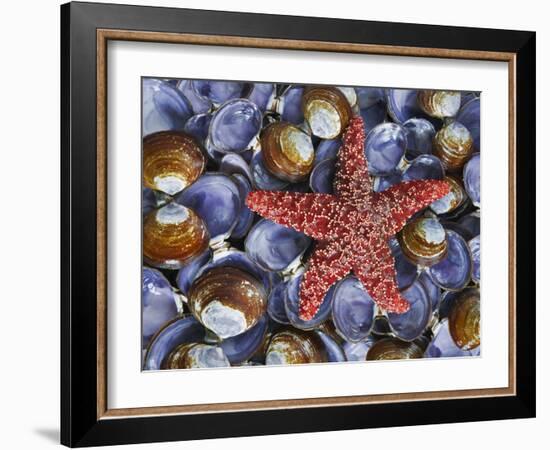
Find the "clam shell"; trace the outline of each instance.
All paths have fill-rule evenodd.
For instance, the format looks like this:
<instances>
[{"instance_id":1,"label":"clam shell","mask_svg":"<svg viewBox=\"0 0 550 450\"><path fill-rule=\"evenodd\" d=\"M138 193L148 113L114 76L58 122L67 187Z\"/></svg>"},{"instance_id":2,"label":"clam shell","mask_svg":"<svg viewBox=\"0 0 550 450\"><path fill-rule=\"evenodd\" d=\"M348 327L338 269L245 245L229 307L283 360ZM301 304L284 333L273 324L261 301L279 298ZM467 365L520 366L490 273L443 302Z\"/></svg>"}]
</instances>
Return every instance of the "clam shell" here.
<instances>
[{"instance_id":1,"label":"clam shell","mask_svg":"<svg viewBox=\"0 0 550 450\"><path fill-rule=\"evenodd\" d=\"M203 326L190 315L188 315L175 320L165 325L151 340L144 358L144 370L160 370L166 357L180 344L196 342L201 342L204 338L205 333Z\"/></svg>"},{"instance_id":2,"label":"clam shell","mask_svg":"<svg viewBox=\"0 0 550 450\"><path fill-rule=\"evenodd\" d=\"M462 350L470 350L474 349L480 345L480 302L479 289L473 288L462 291L454 302L449 315L449 330L455 344Z\"/></svg>"},{"instance_id":3,"label":"clam shell","mask_svg":"<svg viewBox=\"0 0 550 450\"><path fill-rule=\"evenodd\" d=\"M259 189L266 190L282 190L287 187L288 183L276 177L269 171L265 165L262 151L256 151L253 156L250 165L255 186Z\"/></svg>"},{"instance_id":4,"label":"clam shell","mask_svg":"<svg viewBox=\"0 0 550 450\"><path fill-rule=\"evenodd\" d=\"M168 355L163 364L163 369L179 369L229 367L230 363L222 348L218 346L199 343L186 343L178 346Z\"/></svg>"},{"instance_id":5,"label":"clam shell","mask_svg":"<svg viewBox=\"0 0 550 450\"><path fill-rule=\"evenodd\" d=\"M193 110L194 114L202 114L207 113L211 110L213 106L211 101L207 98L197 94L193 86L193 82L190 80L179 80L176 85L177 89L184 95L191 105Z\"/></svg>"},{"instance_id":6,"label":"clam shell","mask_svg":"<svg viewBox=\"0 0 550 450\"><path fill-rule=\"evenodd\" d=\"M426 292L421 282L417 281L406 290L402 292L403 297L408 300L411 306L407 312L400 314L388 313L388 321L392 330L399 339L411 341L419 337L427 327L432 314L432 306L431 301Z\"/></svg>"},{"instance_id":7,"label":"clam shell","mask_svg":"<svg viewBox=\"0 0 550 450\"><path fill-rule=\"evenodd\" d=\"M299 317L299 299L300 285L303 274L303 271L299 271L298 273L291 277L288 282L285 297L285 307L287 318L293 326L300 329L309 330L317 327L327 320L330 316L332 308L332 303L335 285L331 286L313 319L307 321L303 320Z\"/></svg>"},{"instance_id":8,"label":"clam shell","mask_svg":"<svg viewBox=\"0 0 550 450\"><path fill-rule=\"evenodd\" d=\"M315 330L315 332L322 342L324 346L327 357L327 362L343 362L347 361L346 356L342 348L336 340L327 333L320 330Z\"/></svg>"},{"instance_id":9,"label":"clam shell","mask_svg":"<svg viewBox=\"0 0 550 450\"><path fill-rule=\"evenodd\" d=\"M403 181L408 181L426 179L436 179L440 180L444 178L444 169L442 163L436 156L430 155L420 155L412 161L403 173Z\"/></svg>"},{"instance_id":10,"label":"clam shell","mask_svg":"<svg viewBox=\"0 0 550 450\"><path fill-rule=\"evenodd\" d=\"M372 175L386 175L394 172L399 164L405 152L407 141L406 133L402 126L389 122L380 124L374 127L368 134L365 141L365 155L368 162L369 172Z\"/></svg>"},{"instance_id":11,"label":"clam shell","mask_svg":"<svg viewBox=\"0 0 550 450\"><path fill-rule=\"evenodd\" d=\"M419 276L418 281L422 284L429 299L432 307L432 311L437 311L440 303L442 292L441 288L436 284L433 281L427 273L424 270Z\"/></svg>"},{"instance_id":12,"label":"clam shell","mask_svg":"<svg viewBox=\"0 0 550 450\"><path fill-rule=\"evenodd\" d=\"M250 101L245 99L234 99L222 105L213 115L209 130L208 140L209 142L207 146L216 151L222 153L240 153L250 149L259 133L262 125L262 114L258 107Z\"/></svg>"},{"instance_id":13,"label":"clam shell","mask_svg":"<svg viewBox=\"0 0 550 450\"><path fill-rule=\"evenodd\" d=\"M439 158L446 169L450 171L457 171L461 169L466 162L470 158L473 151L473 142L471 134L465 126L460 123L455 121L441 128L436 134L433 141L433 154Z\"/></svg>"},{"instance_id":14,"label":"clam shell","mask_svg":"<svg viewBox=\"0 0 550 450\"><path fill-rule=\"evenodd\" d=\"M465 165L463 171L464 187L473 204L477 207L481 206L480 205L480 153L475 153Z\"/></svg>"},{"instance_id":15,"label":"clam shell","mask_svg":"<svg viewBox=\"0 0 550 450\"><path fill-rule=\"evenodd\" d=\"M236 225L231 234L231 238L236 239L241 239L246 236L246 235L253 223L255 218L254 212L243 202ZM246 177L239 174L233 175L233 179L238 186L241 199L245 199L252 190L252 186Z\"/></svg>"},{"instance_id":16,"label":"clam shell","mask_svg":"<svg viewBox=\"0 0 550 450\"><path fill-rule=\"evenodd\" d=\"M391 237L388 242L395 263L396 279L399 289L404 290L415 282L418 277L418 270L415 264L411 263L405 256L399 244L398 240L395 237Z\"/></svg>"},{"instance_id":17,"label":"clam shell","mask_svg":"<svg viewBox=\"0 0 550 450\"><path fill-rule=\"evenodd\" d=\"M198 179L205 167L206 161L199 146L191 136L180 132L167 131L155 133L147 136L143 139L143 184L147 187L164 192L169 195L175 195Z\"/></svg>"},{"instance_id":18,"label":"clam shell","mask_svg":"<svg viewBox=\"0 0 550 450\"><path fill-rule=\"evenodd\" d=\"M278 178L290 182L298 182L306 179L313 166L314 156L314 149L310 136L297 127L287 122L276 122L263 129L261 137L261 145L264 165L270 172Z\"/></svg>"},{"instance_id":19,"label":"clam shell","mask_svg":"<svg viewBox=\"0 0 550 450\"><path fill-rule=\"evenodd\" d=\"M254 103L260 110L263 113L269 108L273 101L275 97L276 93L276 85L272 83L253 83L247 96L248 100Z\"/></svg>"},{"instance_id":20,"label":"clam shell","mask_svg":"<svg viewBox=\"0 0 550 450\"><path fill-rule=\"evenodd\" d=\"M480 98L476 97L463 105L457 115L456 120L464 125L469 131L473 140L473 146L476 152L480 152Z\"/></svg>"},{"instance_id":21,"label":"clam shell","mask_svg":"<svg viewBox=\"0 0 550 450\"><path fill-rule=\"evenodd\" d=\"M317 87L307 87L304 92L302 105L304 116L313 134L322 139L332 139L338 137L346 127L352 115L351 107L346 97L339 89L331 87L319 86Z\"/></svg>"},{"instance_id":22,"label":"clam shell","mask_svg":"<svg viewBox=\"0 0 550 450\"><path fill-rule=\"evenodd\" d=\"M433 119L422 111L417 101L417 90L399 89L387 89L386 92L387 108L389 116L397 123L403 123L412 118L425 118L431 121L432 123L438 119Z\"/></svg>"},{"instance_id":23,"label":"clam shell","mask_svg":"<svg viewBox=\"0 0 550 450\"><path fill-rule=\"evenodd\" d=\"M315 152L314 161L314 165L318 164L322 161L328 159L335 159L342 144L341 139L337 138L338 139L321 140L317 146Z\"/></svg>"},{"instance_id":24,"label":"clam shell","mask_svg":"<svg viewBox=\"0 0 550 450\"><path fill-rule=\"evenodd\" d=\"M411 221L399 232L398 237L400 247L406 257L414 264L425 266L432 265L442 260L447 255L447 243L445 230L437 219L422 217Z\"/></svg>"},{"instance_id":25,"label":"clam shell","mask_svg":"<svg viewBox=\"0 0 550 450\"><path fill-rule=\"evenodd\" d=\"M461 93L455 91L433 90L420 90L417 95L417 100L420 107L425 113L433 117L440 118L454 117L457 114L461 104Z\"/></svg>"},{"instance_id":26,"label":"clam shell","mask_svg":"<svg viewBox=\"0 0 550 450\"><path fill-rule=\"evenodd\" d=\"M268 300L267 312L270 318L274 321L281 324L290 324L286 312L285 303L285 299L286 293L288 286L288 281L281 281L274 286L270 293Z\"/></svg>"},{"instance_id":27,"label":"clam shell","mask_svg":"<svg viewBox=\"0 0 550 450\"><path fill-rule=\"evenodd\" d=\"M200 177L196 182L183 191L176 197L176 201L181 204L193 209L202 219L206 225L211 237L211 243L215 243L226 238L230 235L238 220L244 200L240 196L239 188L233 179L225 174L213 172L207 172Z\"/></svg>"},{"instance_id":28,"label":"clam shell","mask_svg":"<svg viewBox=\"0 0 550 450\"><path fill-rule=\"evenodd\" d=\"M220 345L229 361L232 365L240 364L249 359L257 352L264 342L268 331L268 319L264 314L254 326L247 331L239 335L223 340Z\"/></svg>"},{"instance_id":29,"label":"clam shell","mask_svg":"<svg viewBox=\"0 0 550 450\"><path fill-rule=\"evenodd\" d=\"M432 142L435 135L436 131L432 123L425 119L419 118L411 118L403 123L403 127L406 133L407 139L407 159L413 159L422 154L432 154Z\"/></svg>"},{"instance_id":30,"label":"clam shell","mask_svg":"<svg viewBox=\"0 0 550 450\"><path fill-rule=\"evenodd\" d=\"M186 296L188 295L188 291L201 268L209 262L212 257L212 252L210 248L207 248L204 252L189 260L185 264L178 272L176 279L176 283L181 292Z\"/></svg>"},{"instance_id":31,"label":"clam shell","mask_svg":"<svg viewBox=\"0 0 550 450\"><path fill-rule=\"evenodd\" d=\"M178 310L173 291L169 282L160 271L145 266L142 270L142 294L141 298L142 310L142 327L143 343L146 344L153 335L167 322L174 319L178 315Z\"/></svg>"},{"instance_id":32,"label":"clam shell","mask_svg":"<svg viewBox=\"0 0 550 450\"><path fill-rule=\"evenodd\" d=\"M480 236L478 235L472 239L468 242L468 246L469 246L472 258L472 280L476 283L480 283L480 256L481 252L480 245Z\"/></svg>"},{"instance_id":33,"label":"clam shell","mask_svg":"<svg viewBox=\"0 0 550 450\"><path fill-rule=\"evenodd\" d=\"M197 214L191 209L173 202L161 208L148 214L143 220L143 257L145 262L156 267L170 269L179 269L187 262L205 251L208 245L209 234L205 224Z\"/></svg>"},{"instance_id":34,"label":"clam shell","mask_svg":"<svg viewBox=\"0 0 550 450\"><path fill-rule=\"evenodd\" d=\"M333 183L336 170L336 159L326 159L315 165L311 173L309 184L312 192L332 194L333 192Z\"/></svg>"},{"instance_id":35,"label":"clam shell","mask_svg":"<svg viewBox=\"0 0 550 450\"><path fill-rule=\"evenodd\" d=\"M446 175L444 179L450 187L450 192L443 197L433 202L430 206L431 210L438 215L447 215L462 207L468 198L460 180L452 175Z\"/></svg>"},{"instance_id":36,"label":"clam shell","mask_svg":"<svg viewBox=\"0 0 550 450\"><path fill-rule=\"evenodd\" d=\"M410 359L422 358L424 352L422 348L414 342L406 342L395 338L387 337L389 338L384 338L374 343L370 348L367 354L366 360L387 360Z\"/></svg>"},{"instance_id":37,"label":"clam shell","mask_svg":"<svg viewBox=\"0 0 550 450\"><path fill-rule=\"evenodd\" d=\"M230 153L223 156L221 160L219 168L220 172L224 173L228 175L234 175L238 174L244 176L248 180L251 185L253 184L253 177L251 169L249 165L241 154Z\"/></svg>"},{"instance_id":38,"label":"clam shell","mask_svg":"<svg viewBox=\"0 0 550 450\"><path fill-rule=\"evenodd\" d=\"M268 347L266 354L266 365L296 364L303 364L327 362L328 358L324 344L320 337L314 332L308 332L296 329L285 329L274 334Z\"/></svg>"},{"instance_id":39,"label":"clam shell","mask_svg":"<svg viewBox=\"0 0 550 450\"><path fill-rule=\"evenodd\" d=\"M386 101L386 95L385 90L381 88L365 87L356 87L355 89L357 97L357 104L360 109L367 109L372 106L381 103L385 105Z\"/></svg>"},{"instance_id":40,"label":"clam shell","mask_svg":"<svg viewBox=\"0 0 550 450\"><path fill-rule=\"evenodd\" d=\"M348 342L358 342L364 340L370 333L374 324L375 303L356 277L350 276L338 282L335 286L332 304L332 316L335 327L341 336Z\"/></svg>"},{"instance_id":41,"label":"clam shell","mask_svg":"<svg viewBox=\"0 0 550 450\"><path fill-rule=\"evenodd\" d=\"M311 239L305 235L287 227L275 223L266 219L262 219L253 226L245 240L245 250L249 257L264 270L273 271L282 271L298 263L300 259L311 243Z\"/></svg>"},{"instance_id":42,"label":"clam shell","mask_svg":"<svg viewBox=\"0 0 550 450\"><path fill-rule=\"evenodd\" d=\"M458 224L464 228L468 233L468 237L464 239L468 240L480 234L480 210L476 210L458 219Z\"/></svg>"},{"instance_id":43,"label":"clam shell","mask_svg":"<svg viewBox=\"0 0 550 450\"><path fill-rule=\"evenodd\" d=\"M447 320L443 320L437 330L433 338L426 350L424 356L428 358L459 357L479 356L479 347L473 350L463 350L458 347L453 340L449 328L449 324Z\"/></svg>"},{"instance_id":44,"label":"clam shell","mask_svg":"<svg viewBox=\"0 0 550 450\"><path fill-rule=\"evenodd\" d=\"M192 136L202 145L204 145L207 138L212 117L212 113L201 114L195 115L189 118L184 127L184 132Z\"/></svg>"},{"instance_id":45,"label":"clam shell","mask_svg":"<svg viewBox=\"0 0 550 450\"><path fill-rule=\"evenodd\" d=\"M281 116L281 120L298 125L304 121L304 117L302 109L302 100L304 91L304 87L299 85L293 85L288 87L280 97L278 102L277 111Z\"/></svg>"},{"instance_id":46,"label":"clam shell","mask_svg":"<svg viewBox=\"0 0 550 450\"><path fill-rule=\"evenodd\" d=\"M429 267L427 270L433 281L443 289L452 290L461 290L469 283L472 266L469 248L465 240L457 233L447 229L447 255L439 262Z\"/></svg>"},{"instance_id":47,"label":"clam shell","mask_svg":"<svg viewBox=\"0 0 550 450\"><path fill-rule=\"evenodd\" d=\"M191 105L184 95L171 84L161 80L152 78L144 78L142 85L142 137L159 131L174 130L182 130L186 122L193 113Z\"/></svg>"},{"instance_id":48,"label":"clam shell","mask_svg":"<svg viewBox=\"0 0 550 450\"><path fill-rule=\"evenodd\" d=\"M373 188L374 192L382 192L394 185L398 184L403 181L403 177L401 173L398 172L382 176L374 177L373 182Z\"/></svg>"},{"instance_id":49,"label":"clam shell","mask_svg":"<svg viewBox=\"0 0 550 450\"><path fill-rule=\"evenodd\" d=\"M238 335L248 330L257 323L261 316L265 313L267 304L267 294L261 281L256 278L249 273L233 267L216 267L205 272L195 280L189 291L188 305L194 316L207 328L223 339Z\"/></svg>"},{"instance_id":50,"label":"clam shell","mask_svg":"<svg viewBox=\"0 0 550 450\"><path fill-rule=\"evenodd\" d=\"M347 361L365 361L368 352L370 348L375 342L374 338L370 337L362 341L354 343L348 342L344 342L342 346L346 357Z\"/></svg>"},{"instance_id":51,"label":"clam shell","mask_svg":"<svg viewBox=\"0 0 550 450\"><path fill-rule=\"evenodd\" d=\"M369 133L374 127L382 122L384 122L386 118L387 108L385 101L378 101L370 106L359 110L359 113L363 120L364 124L365 133Z\"/></svg>"},{"instance_id":52,"label":"clam shell","mask_svg":"<svg viewBox=\"0 0 550 450\"><path fill-rule=\"evenodd\" d=\"M191 83L194 90L200 97L208 99L215 105L219 105L232 99L235 99L242 96L243 92L247 87L246 83L241 82L229 81L194 80Z\"/></svg>"}]
</instances>

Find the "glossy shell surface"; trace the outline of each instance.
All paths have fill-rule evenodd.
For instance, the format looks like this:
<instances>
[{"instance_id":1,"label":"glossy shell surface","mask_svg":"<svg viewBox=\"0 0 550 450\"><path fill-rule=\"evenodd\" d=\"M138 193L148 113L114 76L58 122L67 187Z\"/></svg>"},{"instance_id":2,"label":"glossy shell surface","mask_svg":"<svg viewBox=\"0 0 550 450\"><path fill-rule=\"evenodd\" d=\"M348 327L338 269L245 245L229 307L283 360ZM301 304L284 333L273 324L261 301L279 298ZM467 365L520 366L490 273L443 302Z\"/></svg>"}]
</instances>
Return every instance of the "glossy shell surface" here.
<instances>
[{"instance_id":1,"label":"glossy shell surface","mask_svg":"<svg viewBox=\"0 0 550 450\"><path fill-rule=\"evenodd\" d=\"M368 360L389 360L412 359L422 358L424 352L420 346L413 342L406 342L396 338L383 338L372 345L368 351L366 358Z\"/></svg>"},{"instance_id":2,"label":"glossy shell surface","mask_svg":"<svg viewBox=\"0 0 550 450\"><path fill-rule=\"evenodd\" d=\"M479 289L473 288L464 291L456 298L449 314L449 330L455 344L462 350L470 350L474 349L480 345L480 302Z\"/></svg>"},{"instance_id":3,"label":"glossy shell surface","mask_svg":"<svg viewBox=\"0 0 550 450\"><path fill-rule=\"evenodd\" d=\"M332 139L338 137L347 125L352 115L351 107L344 93L337 88L327 87L313 87L305 89L302 102L304 116L313 134L323 139Z\"/></svg>"},{"instance_id":4,"label":"glossy shell surface","mask_svg":"<svg viewBox=\"0 0 550 450\"><path fill-rule=\"evenodd\" d=\"M446 169L450 171L459 171L470 157L473 151L473 142L471 134L465 126L460 123L455 121L447 125L437 132L434 138L433 145L433 154L439 158Z\"/></svg>"},{"instance_id":5,"label":"glossy shell surface","mask_svg":"<svg viewBox=\"0 0 550 450\"><path fill-rule=\"evenodd\" d=\"M319 363L328 361L328 359L325 347L320 337L314 332L310 332L294 329L286 329L276 333L272 338L266 353L266 365L296 364Z\"/></svg>"},{"instance_id":6,"label":"glossy shell surface","mask_svg":"<svg viewBox=\"0 0 550 450\"><path fill-rule=\"evenodd\" d=\"M425 113L433 117L442 118L452 117L457 114L461 105L461 93L456 91L432 90L420 90L417 95L417 100L420 107Z\"/></svg>"},{"instance_id":7,"label":"glossy shell surface","mask_svg":"<svg viewBox=\"0 0 550 450\"><path fill-rule=\"evenodd\" d=\"M398 235L400 246L403 253L412 263L425 266L432 265L442 260L447 255L447 242L445 230L437 219L424 217L413 220L406 225Z\"/></svg>"}]
</instances>

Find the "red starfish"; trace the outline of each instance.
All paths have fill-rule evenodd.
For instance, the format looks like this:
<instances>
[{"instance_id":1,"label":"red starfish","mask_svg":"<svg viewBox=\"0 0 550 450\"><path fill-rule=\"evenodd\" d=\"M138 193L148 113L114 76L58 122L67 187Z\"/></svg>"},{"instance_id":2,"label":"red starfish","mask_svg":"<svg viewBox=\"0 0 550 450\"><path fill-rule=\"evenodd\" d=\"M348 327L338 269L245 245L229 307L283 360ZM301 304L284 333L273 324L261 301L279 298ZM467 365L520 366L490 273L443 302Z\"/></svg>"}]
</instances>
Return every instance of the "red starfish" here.
<instances>
[{"instance_id":1,"label":"red starfish","mask_svg":"<svg viewBox=\"0 0 550 450\"><path fill-rule=\"evenodd\" d=\"M448 183L438 180L418 180L399 183L382 192L373 192L364 151L365 134L362 117L353 117L350 122L343 139L343 144L339 150L334 185L335 195L329 194L265 191L254 191L247 196L247 205L262 216L275 222L302 232L318 241L302 279L300 289L300 317L304 320L311 320L317 312L329 287L352 271L378 305L389 312L402 313L409 309L410 303L401 296L397 286L394 260L387 242L389 238L401 230L411 216L449 192Z\"/></svg>"}]
</instances>

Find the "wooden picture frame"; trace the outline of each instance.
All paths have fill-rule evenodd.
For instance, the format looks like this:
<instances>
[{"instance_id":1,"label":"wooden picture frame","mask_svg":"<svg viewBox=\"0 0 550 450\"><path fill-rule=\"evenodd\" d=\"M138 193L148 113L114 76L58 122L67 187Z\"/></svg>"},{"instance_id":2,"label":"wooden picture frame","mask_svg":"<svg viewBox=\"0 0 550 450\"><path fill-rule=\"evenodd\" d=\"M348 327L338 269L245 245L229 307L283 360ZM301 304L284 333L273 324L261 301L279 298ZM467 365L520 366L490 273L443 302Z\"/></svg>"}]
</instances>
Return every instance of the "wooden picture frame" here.
<instances>
[{"instance_id":1,"label":"wooden picture frame","mask_svg":"<svg viewBox=\"0 0 550 450\"><path fill-rule=\"evenodd\" d=\"M61 143L62 264L61 359L61 443L70 446L84 446L364 428L452 422L535 417L535 121L535 33L530 32L252 14L85 3L76 2L61 6ZM402 56L473 59L507 62L509 69L509 243L509 384L507 388L475 390L233 403L124 409L109 409L107 403L106 324L108 312L106 306L107 240L106 217L107 126L106 105L107 43L111 40L154 42L375 54Z\"/></svg>"}]
</instances>

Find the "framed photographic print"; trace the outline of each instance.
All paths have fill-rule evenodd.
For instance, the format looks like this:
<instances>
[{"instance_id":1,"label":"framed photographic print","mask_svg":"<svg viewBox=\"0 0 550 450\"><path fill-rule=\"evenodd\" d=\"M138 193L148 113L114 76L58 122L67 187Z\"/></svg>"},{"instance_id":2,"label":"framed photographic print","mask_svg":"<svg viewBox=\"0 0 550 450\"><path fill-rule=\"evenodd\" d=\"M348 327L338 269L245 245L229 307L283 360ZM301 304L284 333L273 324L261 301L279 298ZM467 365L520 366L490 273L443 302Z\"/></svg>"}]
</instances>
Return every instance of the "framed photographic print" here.
<instances>
[{"instance_id":1,"label":"framed photographic print","mask_svg":"<svg viewBox=\"0 0 550 450\"><path fill-rule=\"evenodd\" d=\"M529 32L85 3L62 5L62 399L62 443L69 447L530 417L535 415L535 180L535 33Z\"/></svg>"}]
</instances>

